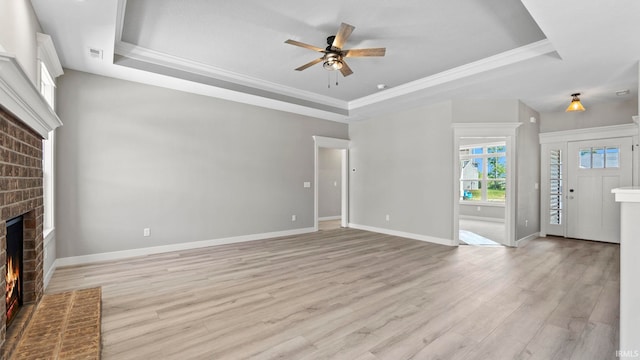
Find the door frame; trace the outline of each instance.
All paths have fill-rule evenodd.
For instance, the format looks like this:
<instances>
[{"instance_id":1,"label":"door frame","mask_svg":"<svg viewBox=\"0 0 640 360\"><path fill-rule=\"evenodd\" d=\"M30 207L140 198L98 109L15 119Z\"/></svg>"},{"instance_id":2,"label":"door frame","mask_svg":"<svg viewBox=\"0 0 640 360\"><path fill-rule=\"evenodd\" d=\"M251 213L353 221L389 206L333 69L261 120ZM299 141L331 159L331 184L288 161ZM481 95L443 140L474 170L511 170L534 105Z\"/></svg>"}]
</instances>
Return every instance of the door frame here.
<instances>
[{"instance_id":1,"label":"door frame","mask_svg":"<svg viewBox=\"0 0 640 360\"><path fill-rule=\"evenodd\" d=\"M471 137L504 137L507 149L506 158L506 164L507 168L506 177L506 195L504 220L505 224L505 245L513 247L517 246L515 238L515 200L516 194L515 187L516 154L517 147L516 142L518 127L523 124L518 122L516 123L453 123L452 126L454 131L453 165L453 184L455 184L453 194L453 246L459 246L459 237L460 185L459 148L461 144L460 138Z\"/></svg>"},{"instance_id":2,"label":"door frame","mask_svg":"<svg viewBox=\"0 0 640 360\"><path fill-rule=\"evenodd\" d=\"M598 140L612 138L631 137L633 146L632 157L632 180L633 186L637 186L639 182L639 159L638 148L640 129L640 125L634 117L634 123L570 130L543 133L539 134L539 142L541 145L541 169L540 174L541 178L540 207L540 236L546 237L550 226L548 219L549 209L549 185L547 180L549 177L549 164L548 153L551 148L556 148L562 150L562 163L566 165L562 167L562 178L567 182L567 154L569 142L588 140ZM567 234L566 207L562 211L562 217L566 220L560 225L565 238Z\"/></svg>"},{"instance_id":3,"label":"door frame","mask_svg":"<svg viewBox=\"0 0 640 360\"><path fill-rule=\"evenodd\" d=\"M314 231L318 231L318 219L319 215L318 204L318 192L319 170L319 149L322 148L337 149L341 150L341 226L346 228L348 225L348 214L349 204L348 200L349 196L348 191L348 155L350 140L318 136L313 136L314 142L314 181L313 185L314 191Z\"/></svg>"}]
</instances>

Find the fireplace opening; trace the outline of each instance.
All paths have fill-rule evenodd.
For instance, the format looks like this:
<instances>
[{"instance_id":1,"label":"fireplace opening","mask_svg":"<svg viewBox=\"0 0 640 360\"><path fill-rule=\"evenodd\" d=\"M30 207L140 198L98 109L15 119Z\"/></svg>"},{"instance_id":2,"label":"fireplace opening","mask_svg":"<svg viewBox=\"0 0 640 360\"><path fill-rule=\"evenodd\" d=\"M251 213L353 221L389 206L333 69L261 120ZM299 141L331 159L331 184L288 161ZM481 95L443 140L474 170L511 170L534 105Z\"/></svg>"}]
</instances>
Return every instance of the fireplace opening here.
<instances>
[{"instance_id":1,"label":"fireplace opening","mask_svg":"<svg viewBox=\"0 0 640 360\"><path fill-rule=\"evenodd\" d=\"M6 240L7 244L6 255L7 262L6 267L6 326L9 327L10 323L17 315L20 308L23 304L23 217L19 216L6 222L7 229L6 234Z\"/></svg>"}]
</instances>

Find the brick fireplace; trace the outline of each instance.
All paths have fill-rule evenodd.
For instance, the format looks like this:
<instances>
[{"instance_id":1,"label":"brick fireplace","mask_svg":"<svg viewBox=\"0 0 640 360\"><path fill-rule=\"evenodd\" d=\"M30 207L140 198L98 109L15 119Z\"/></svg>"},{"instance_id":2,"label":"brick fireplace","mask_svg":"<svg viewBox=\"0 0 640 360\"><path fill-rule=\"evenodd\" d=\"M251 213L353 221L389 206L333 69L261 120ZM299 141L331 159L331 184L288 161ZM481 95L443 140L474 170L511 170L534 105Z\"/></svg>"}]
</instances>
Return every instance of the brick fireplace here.
<instances>
[{"instance_id":1,"label":"brick fireplace","mask_svg":"<svg viewBox=\"0 0 640 360\"><path fill-rule=\"evenodd\" d=\"M15 56L0 52L0 292L6 300L0 303L0 358L5 358L11 353L14 343L19 339L33 309L43 296L44 288L43 209L43 158L42 139L46 138L49 132L62 125L61 121L41 95L33 80L27 76ZM6 291L7 287L7 221L22 216L22 282L21 286L23 307L7 329ZM53 46L48 36L42 48L46 50ZM15 238L15 228L12 227L11 239ZM51 54L57 59L54 49Z\"/></svg>"},{"instance_id":2,"label":"brick fireplace","mask_svg":"<svg viewBox=\"0 0 640 360\"><path fill-rule=\"evenodd\" d=\"M6 221L21 215L23 216L23 304L37 303L43 295L43 204L42 151L42 137L0 106L0 265L2 269L0 280L0 292L5 298L6 292ZM6 330L6 304L3 300L0 309L1 318L0 335L0 348L4 347L7 335ZM18 321L13 326L21 326Z\"/></svg>"}]
</instances>

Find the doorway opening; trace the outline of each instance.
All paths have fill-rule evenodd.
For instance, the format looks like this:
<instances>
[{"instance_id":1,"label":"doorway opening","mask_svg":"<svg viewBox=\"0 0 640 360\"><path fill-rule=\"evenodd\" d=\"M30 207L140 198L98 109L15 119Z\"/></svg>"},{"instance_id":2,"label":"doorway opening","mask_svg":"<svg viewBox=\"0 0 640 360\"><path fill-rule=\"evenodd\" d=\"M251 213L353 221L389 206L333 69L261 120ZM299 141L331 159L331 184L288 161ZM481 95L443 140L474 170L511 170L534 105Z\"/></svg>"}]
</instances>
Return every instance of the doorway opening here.
<instances>
[{"instance_id":1,"label":"doorway opening","mask_svg":"<svg viewBox=\"0 0 640 360\"><path fill-rule=\"evenodd\" d=\"M514 221L515 217L515 196L514 177L516 165L515 153L517 129L522 123L454 123L453 127L454 131L454 174L453 235L453 245L467 244L489 246L516 246Z\"/></svg>"},{"instance_id":2,"label":"doorway opening","mask_svg":"<svg viewBox=\"0 0 640 360\"><path fill-rule=\"evenodd\" d=\"M459 188L460 197L459 202L459 244L464 245L487 246L501 246L505 241L505 219L507 155L507 149L504 136L496 138L461 138L459 148L459 160L458 164L460 173Z\"/></svg>"},{"instance_id":3,"label":"doorway opening","mask_svg":"<svg viewBox=\"0 0 640 360\"><path fill-rule=\"evenodd\" d=\"M348 227L348 151L349 141L347 140L318 136L313 136L315 144L314 197L314 229L318 232L320 219L321 220L334 222L322 224L324 229L325 225L334 227L339 220L339 227ZM339 192L339 206L335 197ZM336 173L339 168L339 179ZM334 160L328 164L326 160ZM322 203L322 209L319 207Z\"/></svg>"}]
</instances>

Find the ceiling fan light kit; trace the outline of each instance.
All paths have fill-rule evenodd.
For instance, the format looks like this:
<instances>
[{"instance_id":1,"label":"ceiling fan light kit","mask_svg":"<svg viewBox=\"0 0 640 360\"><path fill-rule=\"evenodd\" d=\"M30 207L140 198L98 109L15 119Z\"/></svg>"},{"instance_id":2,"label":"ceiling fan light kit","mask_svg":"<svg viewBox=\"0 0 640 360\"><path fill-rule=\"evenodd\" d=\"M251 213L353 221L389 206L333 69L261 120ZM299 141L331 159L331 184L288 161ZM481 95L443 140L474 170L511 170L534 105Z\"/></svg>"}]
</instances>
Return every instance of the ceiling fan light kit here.
<instances>
[{"instance_id":1,"label":"ceiling fan light kit","mask_svg":"<svg viewBox=\"0 0 640 360\"><path fill-rule=\"evenodd\" d=\"M343 65L342 56L339 55L341 54L330 52L332 53L327 53L324 57L324 61L323 66L326 70L333 71L342 69Z\"/></svg>"},{"instance_id":2,"label":"ceiling fan light kit","mask_svg":"<svg viewBox=\"0 0 640 360\"><path fill-rule=\"evenodd\" d=\"M344 23L342 23L336 35L329 36L327 39L327 46L325 49L293 40L289 39L285 43L292 45L301 47L318 52L323 53L323 56L297 68L294 70L302 71L318 63L323 62L323 68L329 71L334 71L339 70L344 77L348 76L354 73L343 58L349 57L361 57L384 56L386 52L386 48L355 49L343 50L343 46L355 28L354 26Z\"/></svg>"}]
</instances>

